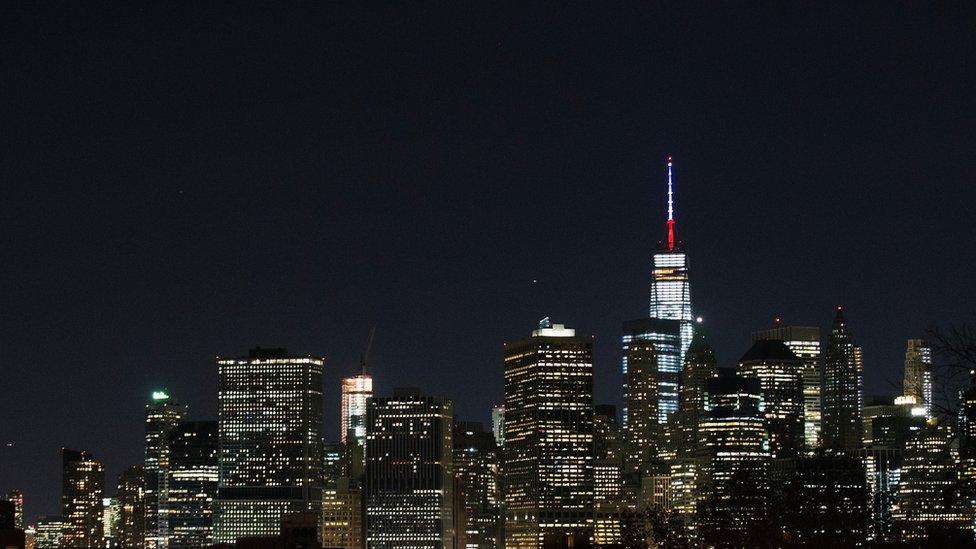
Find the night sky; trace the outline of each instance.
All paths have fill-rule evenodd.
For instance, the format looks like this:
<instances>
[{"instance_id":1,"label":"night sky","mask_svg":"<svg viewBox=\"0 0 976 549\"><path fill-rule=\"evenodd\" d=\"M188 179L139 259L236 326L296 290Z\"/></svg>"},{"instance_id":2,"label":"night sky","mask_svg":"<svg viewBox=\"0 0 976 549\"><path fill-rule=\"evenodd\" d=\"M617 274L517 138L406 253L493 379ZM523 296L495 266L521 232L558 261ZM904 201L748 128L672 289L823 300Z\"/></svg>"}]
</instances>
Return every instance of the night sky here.
<instances>
[{"instance_id":1,"label":"night sky","mask_svg":"<svg viewBox=\"0 0 976 549\"><path fill-rule=\"evenodd\" d=\"M355 371L371 325L377 327L371 360L379 394L409 384L455 400L458 418L488 421L491 405L502 399L502 342L526 336L543 315L595 336L596 401L620 404L620 322L647 314L650 254L664 234L667 154L674 155L677 231L688 246L694 310L703 316L721 363L730 366L748 348L750 333L780 315L788 322L828 326L839 303L864 350L867 394L897 392L906 341L933 325L972 320L976 301L976 85L976 17L970 7L899 3L867 8L715 5L694 9L637 4L609 10L599 2L580 12L557 4L369 7L253 5L95 7L85 2L43 7L9 2L0 7L0 240L0 490L23 489L29 516L59 513L60 446L89 450L106 463L109 494L124 467L142 461L143 407L153 388L163 386L189 405L193 420L216 417L216 355L238 356L257 344L327 357L325 433L338 437L338 378Z\"/></svg>"}]
</instances>

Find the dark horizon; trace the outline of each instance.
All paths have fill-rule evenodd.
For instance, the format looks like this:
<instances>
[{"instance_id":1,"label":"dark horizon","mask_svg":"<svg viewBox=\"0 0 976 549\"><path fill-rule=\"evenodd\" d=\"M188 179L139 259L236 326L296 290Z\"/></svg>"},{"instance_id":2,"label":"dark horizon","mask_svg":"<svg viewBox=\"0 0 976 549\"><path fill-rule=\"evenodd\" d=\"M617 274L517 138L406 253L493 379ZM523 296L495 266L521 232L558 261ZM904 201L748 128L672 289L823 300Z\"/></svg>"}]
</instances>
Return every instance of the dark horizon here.
<instances>
[{"instance_id":1,"label":"dark horizon","mask_svg":"<svg viewBox=\"0 0 976 549\"><path fill-rule=\"evenodd\" d=\"M86 449L106 463L109 494L121 470L142 460L144 406L157 386L189 405L189 420L216 419L216 356L240 356L258 345L326 357L325 434L338 439L339 378L356 372L370 328L377 327L370 360L379 396L405 385L454 400L458 419L489 423L491 406L502 398L502 342L524 338L544 315L594 337L596 402L621 406L620 324L647 313L650 255L666 234L666 157L673 154L677 235L688 247L693 309L703 317L721 366L731 365L750 347L750 334L780 316L786 324L820 325L823 337L840 303L865 356L865 395L894 393L900 385L906 340L931 328L974 320L976 235L972 225L976 168L973 12L968 6L800 7L603 7L578 10L556 6L392 7L384 11L339 6L47 7L5 5L2 9L4 97L4 290L0 354L6 390L0 406L0 491L23 490L27 517L60 513L60 447Z\"/></svg>"}]
</instances>

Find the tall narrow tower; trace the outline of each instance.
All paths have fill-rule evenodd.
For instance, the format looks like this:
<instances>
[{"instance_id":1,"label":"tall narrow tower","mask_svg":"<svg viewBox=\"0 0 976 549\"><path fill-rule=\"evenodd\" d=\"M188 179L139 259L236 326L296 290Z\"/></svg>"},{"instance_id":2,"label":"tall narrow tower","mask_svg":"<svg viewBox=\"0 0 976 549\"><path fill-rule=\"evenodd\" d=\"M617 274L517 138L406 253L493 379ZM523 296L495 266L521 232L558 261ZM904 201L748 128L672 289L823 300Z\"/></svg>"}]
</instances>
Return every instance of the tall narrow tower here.
<instances>
[{"instance_id":1,"label":"tall narrow tower","mask_svg":"<svg viewBox=\"0 0 976 549\"><path fill-rule=\"evenodd\" d=\"M824 357L822 397L823 401L822 418L823 447L830 452L842 452L859 448L862 442L862 409L863 405L862 382L862 353L849 330L841 307L838 307L828 340Z\"/></svg>"},{"instance_id":2,"label":"tall narrow tower","mask_svg":"<svg viewBox=\"0 0 976 549\"><path fill-rule=\"evenodd\" d=\"M667 240L659 243L657 252L653 257L653 263L649 317L659 319L676 320L680 322L681 344L681 352L679 366L684 363L684 356L691 342L693 334L693 325L687 256L683 242L676 239L675 228L673 190L672 161L670 155L667 160L668 174L668 203Z\"/></svg>"},{"instance_id":3,"label":"tall narrow tower","mask_svg":"<svg viewBox=\"0 0 976 549\"><path fill-rule=\"evenodd\" d=\"M903 395L914 397L917 404L925 408L927 417L931 417L932 393L932 351L928 343L923 339L908 339L905 360L903 388Z\"/></svg>"}]
</instances>

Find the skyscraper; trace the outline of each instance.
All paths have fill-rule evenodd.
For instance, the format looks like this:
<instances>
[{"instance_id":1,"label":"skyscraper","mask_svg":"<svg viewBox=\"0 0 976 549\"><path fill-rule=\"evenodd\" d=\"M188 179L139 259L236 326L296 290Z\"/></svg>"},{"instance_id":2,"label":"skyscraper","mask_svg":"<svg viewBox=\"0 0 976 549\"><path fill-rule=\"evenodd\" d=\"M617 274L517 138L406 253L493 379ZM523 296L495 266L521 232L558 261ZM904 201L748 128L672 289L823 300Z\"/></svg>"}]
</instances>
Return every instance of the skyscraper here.
<instances>
[{"instance_id":1,"label":"skyscraper","mask_svg":"<svg viewBox=\"0 0 976 549\"><path fill-rule=\"evenodd\" d=\"M342 444L362 444L366 431L365 418L367 401L373 394L372 377L364 371L352 377L347 377L342 380L341 399L341 415L340 438Z\"/></svg>"},{"instance_id":2,"label":"skyscraper","mask_svg":"<svg viewBox=\"0 0 976 549\"><path fill-rule=\"evenodd\" d=\"M456 476L459 480L460 498L463 503L463 511L464 547L468 549L495 549L501 547L502 537L501 502L498 456L498 450L493 434L484 430L480 422L455 422L453 436L453 467Z\"/></svg>"},{"instance_id":3,"label":"skyscraper","mask_svg":"<svg viewBox=\"0 0 976 549\"><path fill-rule=\"evenodd\" d=\"M218 423L214 421L180 422L167 436L168 454L168 467L166 471L165 491L161 508L166 518L167 546L171 549L188 549L207 546L213 544L213 515L218 486Z\"/></svg>"},{"instance_id":4,"label":"skyscraper","mask_svg":"<svg viewBox=\"0 0 976 549\"><path fill-rule=\"evenodd\" d=\"M171 398L165 389L153 391L150 402L146 406L145 457L145 511L146 545L147 549L165 549L166 534L165 529L165 517L160 515L161 496L165 488L167 461L167 435L182 419L186 411L185 407Z\"/></svg>"},{"instance_id":5,"label":"skyscraper","mask_svg":"<svg viewBox=\"0 0 976 549\"><path fill-rule=\"evenodd\" d=\"M679 385L681 373L681 325L677 320L641 319L625 322L623 326L624 418L624 432L628 447L628 470L646 474L658 467L659 454L664 442L664 426L670 415L677 411L679 398Z\"/></svg>"},{"instance_id":6,"label":"skyscraper","mask_svg":"<svg viewBox=\"0 0 976 549\"><path fill-rule=\"evenodd\" d=\"M61 546L66 549L71 548L89 548L98 546L102 540L102 501L104 478L104 466L94 459L88 452L62 449L62 510L63 524Z\"/></svg>"},{"instance_id":7,"label":"skyscraper","mask_svg":"<svg viewBox=\"0 0 976 549\"><path fill-rule=\"evenodd\" d=\"M823 447L830 452L843 452L861 447L862 423L861 417L863 403L862 380L863 365L861 348L857 345L847 326L842 308L838 307L828 340L824 358L822 400L822 429Z\"/></svg>"},{"instance_id":8,"label":"skyscraper","mask_svg":"<svg viewBox=\"0 0 976 549\"><path fill-rule=\"evenodd\" d=\"M820 327L779 325L777 320L777 325L772 328L754 332L753 340L777 339L783 341L803 363L804 425L805 446L808 455L821 446L821 401L822 379L820 360L821 350Z\"/></svg>"},{"instance_id":9,"label":"skyscraper","mask_svg":"<svg viewBox=\"0 0 976 549\"><path fill-rule=\"evenodd\" d=\"M42 515L38 517L35 539L36 549L62 549L62 544L63 532L65 524L62 516Z\"/></svg>"},{"instance_id":10,"label":"skyscraper","mask_svg":"<svg viewBox=\"0 0 976 549\"><path fill-rule=\"evenodd\" d=\"M231 543L241 536L269 536L279 535L282 515L286 513L321 513L322 490L322 378L324 359L311 356L290 356L285 349L267 349L255 348L245 358L218 358L219 484L214 527L215 542Z\"/></svg>"},{"instance_id":11,"label":"skyscraper","mask_svg":"<svg viewBox=\"0 0 976 549\"><path fill-rule=\"evenodd\" d=\"M14 504L15 514L14 527L17 529L24 529L23 520L23 511L24 501L23 494L17 490L13 490L8 492L5 499L6 499Z\"/></svg>"},{"instance_id":12,"label":"skyscraper","mask_svg":"<svg viewBox=\"0 0 976 549\"><path fill-rule=\"evenodd\" d=\"M681 457L690 457L698 454L699 434L699 426L705 414L705 392L707 381L717 376L717 364L714 352L706 340L704 329L698 323L691 343L685 356L680 394L679 412L677 418L678 429L677 452Z\"/></svg>"},{"instance_id":13,"label":"skyscraper","mask_svg":"<svg viewBox=\"0 0 976 549\"><path fill-rule=\"evenodd\" d=\"M721 368L718 376L706 382L706 415L700 425L702 469L698 486L703 495L698 519L701 527L703 540L707 543L721 542L726 547L744 547L755 546L750 537L758 533L767 513L769 452L759 380L743 378Z\"/></svg>"},{"instance_id":14,"label":"skyscraper","mask_svg":"<svg viewBox=\"0 0 976 549\"><path fill-rule=\"evenodd\" d=\"M128 468L118 476L117 495L119 510L116 538L120 547L135 549L141 549L145 544L146 533L145 526L146 515L145 506L145 470L143 465L135 465Z\"/></svg>"},{"instance_id":15,"label":"skyscraper","mask_svg":"<svg viewBox=\"0 0 976 549\"><path fill-rule=\"evenodd\" d=\"M367 404L367 414L365 496L367 549L391 549L405 547L436 549L451 549L455 541L453 509L454 499L454 480L452 476L452 439L453 405L450 401L421 395L418 389L401 388L395 390L393 397L373 397Z\"/></svg>"},{"instance_id":16,"label":"skyscraper","mask_svg":"<svg viewBox=\"0 0 976 549\"><path fill-rule=\"evenodd\" d=\"M505 345L504 357L505 395L505 445L503 449L502 472L505 500L506 547L510 549L535 549L541 547L546 534L574 533L589 537L592 532L593 506L593 388L592 337L576 336L575 331L560 324L551 324L547 317L528 338Z\"/></svg>"},{"instance_id":17,"label":"skyscraper","mask_svg":"<svg viewBox=\"0 0 976 549\"><path fill-rule=\"evenodd\" d=\"M494 406L492 409L492 413L491 417L492 421L492 429L495 440L498 447L504 446L504 405L499 404Z\"/></svg>"},{"instance_id":18,"label":"skyscraper","mask_svg":"<svg viewBox=\"0 0 976 549\"><path fill-rule=\"evenodd\" d=\"M679 365L683 362L684 356L693 336L693 321L687 256L683 241L676 240L672 177L672 160L670 155L667 160L668 176L668 205L667 240L659 243L658 250L653 257L653 264L649 313L649 318L677 320L680 324L681 350Z\"/></svg>"},{"instance_id":19,"label":"skyscraper","mask_svg":"<svg viewBox=\"0 0 976 549\"><path fill-rule=\"evenodd\" d=\"M803 383L803 363L782 341L773 339L755 341L752 346L740 359L738 369L739 375L745 378L754 378L759 381L763 402L763 411L769 436L770 455L773 459L797 457L802 454L804 443L804 406Z\"/></svg>"},{"instance_id":20,"label":"skyscraper","mask_svg":"<svg viewBox=\"0 0 976 549\"><path fill-rule=\"evenodd\" d=\"M119 506L117 498L102 498L102 512L103 534L103 540L101 546L110 549L120 546L117 539L117 531L119 516Z\"/></svg>"},{"instance_id":21,"label":"skyscraper","mask_svg":"<svg viewBox=\"0 0 976 549\"><path fill-rule=\"evenodd\" d=\"M932 417L932 350L925 339L908 339L904 368L903 395L909 397L913 397L918 406L924 407L926 417Z\"/></svg>"},{"instance_id":22,"label":"skyscraper","mask_svg":"<svg viewBox=\"0 0 976 549\"><path fill-rule=\"evenodd\" d=\"M593 463L594 487L594 529L593 542L597 545L609 545L622 543L622 512L627 505L635 503L632 498L624 494L623 478L624 470L624 459L620 425L617 419L616 407L612 405L595 405L594 410L594 459Z\"/></svg>"}]
</instances>

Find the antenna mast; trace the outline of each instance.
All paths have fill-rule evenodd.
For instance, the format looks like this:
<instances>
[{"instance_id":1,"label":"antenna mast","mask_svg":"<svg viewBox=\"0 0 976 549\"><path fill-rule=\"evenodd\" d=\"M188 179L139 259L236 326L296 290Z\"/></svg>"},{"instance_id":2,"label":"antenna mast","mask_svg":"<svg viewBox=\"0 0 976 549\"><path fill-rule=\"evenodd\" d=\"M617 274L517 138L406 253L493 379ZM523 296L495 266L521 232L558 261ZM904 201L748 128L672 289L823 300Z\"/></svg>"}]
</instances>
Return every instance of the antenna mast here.
<instances>
[{"instance_id":1,"label":"antenna mast","mask_svg":"<svg viewBox=\"0 0 976 549\"><path fill-rule=\"evenodd\" d=\"M667 223L668 231L668 250L673 252L675 244L674 225L675 225L673 205L673 194L672 171L672 158L669 154L667 158L668 176L668 219Z\"/></svg>"}]
</instances>

